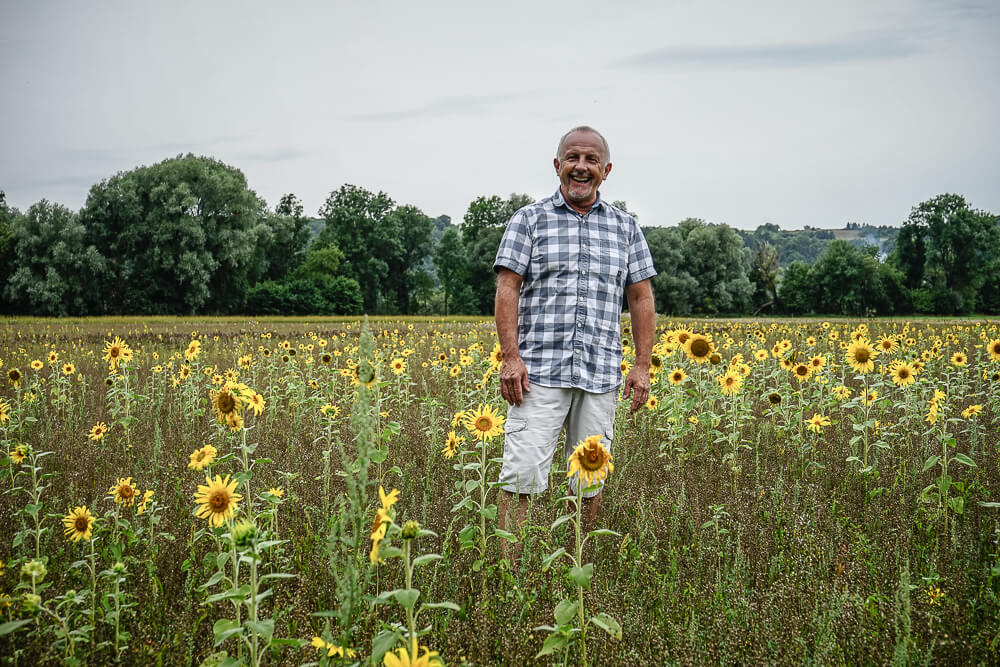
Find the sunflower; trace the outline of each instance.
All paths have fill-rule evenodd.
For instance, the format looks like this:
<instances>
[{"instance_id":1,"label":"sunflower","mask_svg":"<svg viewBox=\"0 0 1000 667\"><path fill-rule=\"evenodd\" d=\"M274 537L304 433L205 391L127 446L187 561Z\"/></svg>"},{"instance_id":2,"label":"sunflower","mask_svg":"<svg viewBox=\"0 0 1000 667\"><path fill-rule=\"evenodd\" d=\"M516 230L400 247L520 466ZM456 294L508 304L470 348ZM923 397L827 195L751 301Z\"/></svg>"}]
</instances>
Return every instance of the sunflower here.
<instances>
[{"instance_id":1,"label":"sunflower","mask_svg":"<svg viewBox=\"0 0 1000 667\"><path fill-rule=\"evenodd\" d=\"M989 342L986 347L992 361L1000 361L1000 339L994 339Z\"/></svg>"},{"instance_id":2,"label":"sunflower","mask_svg":"<svg viewBox=\"0 0 1000 667\"><path fill-rule=\"evenodd\" d=\"M849 344L846 354L846 360L854 370L861 373L865 373L874 370L874 365L873 360L877 353L869 343L863 337Z\"/></svg>"},{"instance_id":3,"label":"sunflower","mask_svg":"<svg viewBox=\"0 0 1000 667\"><path fill-rule=\"evenodd\" d=\"M405 372L406 368L406 363L404 359L400 358L394 358L390 364L390 368L392 372L396 375L400 375Z\"/></svg>"},{"instance_id":4,"label":"sunflower","mask_svg":"<svg viewBox=\"0 0 1000 667\"><path fill-rule=\"evenodd\" d=\"M383 667L432 667L442 664L438 656L438 652L429 650L426 646L420 647L424 652L417 657L418 652L415 644L408 649L404 647L396 649L395 653L391 652L387 652L383 658Z\"/></svg>"},{"instance_id":5,"label":"sunflower","mask_svg":"<svg viewBox=\"0 0 1000 667\"><path fill-rule=\"evenodd\" d=\"M131 357L131 351L125 343L120 337L116 336L112 341L105 341L103 360L108 362L110 368L116 368L124 359L126 350L128 350L128 356Z\"/></svg>"},{"instance_id":6,"label":"sunflower","mask_svg":"<svg viewBox=\"0 0 1000 667\"><path fill-rule=\"evenodd\" d=\"M279 499L283 497L285 493L284 489L280 487L273 487L268 489L266 493L274 497Z\"/></svg>"},{"instance_id":7,"label":"sunflower","mask_svg":"<svg viewBox=\"0 0 1000 667\"><path fill-rule=\"evenodd\" d=\"M662 369L663 364L662 359L658 354L652 354L650 358L650 370L651 374L658 374Z\"/></svg>"},{"instance_id":8,"label":"sunflower","mask_svg":"<svg viewBox=\"0 0 1000 667\"><path fill-rule=\"evenodd\" d=\"M768 352L763 349L759 349L754 352L754 358L758 361L765 361L768 357Z\"/></svg>"},{"instance_id":9,"label":"sunflower","mask_svg":"<svg viewBox=\"0 0 1000 667\"><path fill-rule=\"evenodd\" d=\"M575 474L579 475L578 481L585 488L599 484L614 470L611 454L606 450L601 442L602 435L598 434L587 437L580 442L568 459L569 467L566 477L571 477Z\"/></svg>"},{"instance_id":10,"label":"sunflower","mask_svg":"<svg viewBox=\"0 0 1000 667\"><path fill-rule=\"evenodd\" d=\"M44 363L40 360L35 359L30 364L31 368L36 371L42 370L44 367Z\"/></svg>"},{"instance_id":11,"label":"sunflower","mask_svg":"<svg viewBox=\"0 0 1000 667\"><path fill-rule=\"evenodd\" d=\"M477 438L484 441L488 439L504 433L503 424L506 418L499 414L492 406L488 406L484 404L479 404L478 408L467 412L464 424L467 430Z\"/></svg>"},{"instance_id":12,"label":"sunflower","mask_svg":"<svg viewBox=\"0 0 1000 667\"><path fill-rule=\"evenodd\" d=\"M491 364L498 369L502 364L503 356L502 351L499 343L496 343L493 348L489 356ZM997 355L1000 357L1000 354Z\"/></svg>"},{"instance_id":13,"label":"sunflower","mask_svg":"<svg viewBox=\"0 0 1000 667\"><path fill-rule=\"evenodd\" d=\"M831 422L829 418L818 413L815 413L810 419L806 420L809 430L813 431L817 433L821 433L823 427L830 426Z\"/></svg>"},{"instance_id":14,"label":"sunflower","mask_svg":"<svg viewBox=\"0 0 1000 667\"><path fill-rule=\"evenodd\" d=\"M0 399L0 424L6 423L9 419L9 412L11 407L9 403L2 399Z\"/></svg>"},{"instance_id":15,"label":"sunflower","mask_svg":"<svg viewBox=\"0 0 1000 667\"><path fill-rule=\"evenodd\" d=\"M332 419L336 419L340 412L340 407L330 404L324 404L320 409L322 414Z\"/></svg>"},{"instance_id":16,"label":"sunflower","mask_svg":"<svg viewBox=\"0 0 1000 667\"><path fill-rule=\"evenodd\" d=\"M879 395L877 391L873 390L868 391L863 400L863 403L867 406L871 406L877 400Z\"/></svg>"},{"instance_id":17,"label":"sunflower","mask_svg":"<svg viewBox=\"0 0 1000 667\"><path fill-rule=\"evenodd\" d=\"M86 506L79 506L72 509L69 514L62 519L67 538L77 543L81 539L89 541L91 538L93 526L95 522L95 518L90 512Z\"/></svg>"},{"instance_id":18,"label":"sunflower","mask_svg":"<svg viewBox=\"0 0 1000 667\"><path fill-rule=\"evenodd\" d=\"M254 391L246 399L248 405L253 411L255 416L259 416L264 411L265 405L265 401L261 395Z\"/></svg>"},{"instance_id":19,"label":"sunflower","mask_svg":"<svg viewBox=\"0 0 1000 667\"><path fill-rule=\"evenodd\" d=\"M826 363L826 357L823 355L815 355L809 359L809 365L813 372L817 372L821 370L825 367Z\"/></svg>"},{"instance_id":20,"label":"sunflower","mask_svg":"<svg viewBox=\"0 0 1000 667\"><path fill-rule=\"evenodd\" d=\"M195 509L195 517L207 519L211 527L219 527L232 520L237 509L237 504L242 498L241 494L236 493L237 484L236 480L230 481L229 474L224 478L217 474L214 481L206 475L206 485L199 485L194 497L195 502L200 506Z\"/></svg>"},{"instance_id":21,"label":"sunflower","mask_svg":"<svg viewBox=\"0 0 1000 667\"><path fill-rule=\"evenodd\" d=\"M895 365L892 369L891 374L891 378L894 384L898 386L907 386L914 383L916 374L915 370L909 363L903 362Z\"/></svg>"},{"instance_id":22,"label":"sunflower","mask_svg":"<svg viewBox=\"0 0 1000 667\"><path fill-rule=\"evenodd\" d=\"M59 358L59 354L53 350L48 353L47 360L49 364L55 364Z\"/></svg>"},{"instance_id":23,"label":"sunflower","mask_svg":"<svg viewBox=\"0 0 1000 667\"><path fill-rule=\"evenodd\" d=\"M961 367L966 365L968 361L966 354L962 352L955 352L951 358L951 362L953 365Z\"/></svg>"},{"instance_id":24,"label":"sunflower","mask_svg":"<svg viewBox=\"0 0 1000 667\"><path fill-rule=\"evenodd\" d=\"M792 367L791 371L796 380L801 382L807 380L811 375L813 371L812 367L804 363L798 363Z\"/></svg>"},{"instance_id":25,"label":"sunflower","mask_svg":"<svg viewBox=\"0 0 1000 667\"><path fill-rule=\"evenodd\" d=\"M707 336L700 334L692 334L687 340L685 344L685 351L690 358L697 363L701 364L709 361L714 351L714 347L712 342Z\"/></svg>"},{"instance_id":26,"label":"sunflower","mask_svg":"<svg viewBox=\"0 0 1000 667\"><path fill-rule=\"evenodd\" d=\"M461 366L456 364L449 371L450 376L453 377L457 377L461 372Z\"/></svg>"},{"instance_id":27,"label":"sunflower","mask_svg":"<svg viewBox=\"0 0 1000 667\"><path fill-rule=\"evenodd\" d=\"M228 382L224 387L217 391L212 391L212 405L217 415L218 422L228 424L231 428L236 429L242 425L242 419L240 418L239 409L241 406L241 400L238 394L234 390L234 388Z\"/></svg>"},{"instance_id":28,"label":"sunflower","mask_svg":"<svg viewBox=\"0 0 1000 667\"><path fill-rule=\"evenodd\" d=\"M895 337L887 336L878 340L877 345L881 352L888 354L894 353L898 347L898 342Z\"/></svg>"},{"instance_id":29,"label":"sunflower","mask_svg":"<svg viewBox=\"0 0 1000 667\"><path fill-rule=\"evenodd\" d=\"M736 372L731 370L719 377L717 379L720 385L722 393L727 396L733 396L738 393L742 384L742 377Z\"/></svg>"},{"instance_id":30,"label":"sunflower","mask_svg":"<svg viewBox=\"0 0 1000 667\"><path fill-rule=\"evenodd\" d=\"M134 504L139 490L132 484L132 477L126 478L118 478L115 484L110 487L107 495L111 496L116 504L130 506Z\"/></svg>"},{"instance_id":31,"label":"sunflower","mask_svg":"<svg viewBox=\"0 0 1000 667\"><path fill-rule=\"evenodd\" d=\"M193 470L200 471L209 466L214 462L217 455L217 449L210 444L206 444L201 448L191 453L188 468Z\"/></svg>"},{"instance_id":32,"label":"sunflower","mask_svg":"<svg viewBox=\"0 0 1000 667\"><path fill-rule=\"evenodd\" d=\"M151 489L147 489L144 493L142 498L139 503L137 509L137 514L140 515L144 513L153 497L155 492Z\"/></svg>"},{"instance_id":33,"label":"sunflower","mask_svg":"<svg viewBox=\"0 0 1000 667\"><path fill-rule=\"evenodd\" d=\"M8 370L7 375L9 383L11 384L16 388L20 388L22 384L22 375L18 368L12 368Z\"/></svg>"},{"instance_id":34,"label":"sunflower","mask_svg":"<svg viewBox=\"0 0 1000 667\"><path fill-rule=\"evenodd\" d=\"M89 439L93 441L101 440L109 430L109 427L103 422L99 422L92 427L89 433Z\"/></svg>"},{"instance_id":35,"label":"sunflower","mask_svg":"<svg viewBox=\"0 0 1000 667\"><path fill-rule=\"evenodd\" d=\"M28 457L29 451L28 446L24 444L20 444L9 451L8 454L12 462L19 465L23 463Z\"/></svg>"},{"instance_id":36,"label":"sunflower","mask_svg":"<svg viewBox=\"0 0 1000 667\"><path fill-rule=\"evenodd\" d=\"M962 417L968 419L982 412L983 408L981 404L969 405L962 413L961 412Z\"/></svg>"},{"instance_id":37,"label":"sunflower","mask_svg":"<svg viewBox=\"0 0 1000 667\"><path fill-rule=\"evenodd\" d=\"M655 411L658 407L659 401L656 396L650 395L645 404L645 406L647 409Z\"/></svg>"},{"instance_id":38,"label":"sunflower","mask_svg":"<svg viewBox=\"0 0 1000 667\"><path fill-rule=\"evenodd\" d=\"M62 368L62 372L64 376L72 376L75 372L75 368L73 364L66 362Z\"/></svg>"},{"instance_id":39,"label":"sunflower","mask_svg":"<svg viewBox=\"0 0 1000 667\"><path fill-rule=\"evenodd\" d=\"M196 359L200 353L201 349L201 345L199 340L193 338L190 342L184 354L185 359L190 362Z\"/></svg>"},{"instance_id":40,"label":"sunflower","mask_svg":"<svg viewBox=\"0 0 1000 667\"><path fill-rule=\"evenodd\" d=\"M676 386L680 384L685 380L687 376L684 370L680 368L674 368L670 373L668 377L670 383Z\"/></svg>"},{"instance_id":41,"label":"sunflower","mask_svg":"<svg viewBox=\"0 0 1000 667\"><path fill-rule=\"evenodd\" d=\"M383 487L380 484L379 489L380 506L376 511L373 521L370 536L372 542L372 546L370 552L370 562L374 563L379 560L378 555L380 543L385 536L388 528L388 524L393 522L393 517L391 508L398 500L400 491L394 488L392 492L386 494Z\"/></svg>"},{"instance_id":42,"label":"sunflower","mask_svg":"<svg viewBox=\"0 0 1000 667\"><path fill-rule=\"evenodd\" d=\"M767 397L768 402L772 405L777 405L781 403L782 397L780 393L776 392L770 392Z\"/></svg>"},{"instance_id":43,"label":"sunflower","mask_svg":"<svg viewBox=\"0 0 1000 667\"><path fill-rule=\"evenodd\" d=\"M454 430L451 430L448 435L445 446L441 451L445 456L445 458L452 458L459 450L460 445L464 443L466 437L462 436L457 436Z\"/></svg>"}]
</instances>

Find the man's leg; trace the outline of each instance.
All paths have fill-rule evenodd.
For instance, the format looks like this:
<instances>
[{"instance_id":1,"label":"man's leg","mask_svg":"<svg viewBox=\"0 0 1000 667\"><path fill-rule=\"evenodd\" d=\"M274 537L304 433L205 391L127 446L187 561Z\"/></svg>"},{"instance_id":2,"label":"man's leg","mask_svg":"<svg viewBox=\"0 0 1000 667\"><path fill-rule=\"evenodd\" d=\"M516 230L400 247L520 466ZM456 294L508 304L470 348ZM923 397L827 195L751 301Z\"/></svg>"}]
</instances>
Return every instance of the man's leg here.
<instances>
[{"instance_id":1,"label":"man's leg","mask_svg":"<svg viewBox=\"0 0 1000 667\"><path fill-rule=\"evenodd\" d=\"M612 391L605 394L595 394L576 390L567 420L567 435L564 454L568 457L580 442L592 435L602 435L602 445L611 452L615 414L617 403L617 391ZM603 484L600 489L591 492L583 497L581 531L584 536L596 527L597 518L600 510ZM570 492L575 493L576 477L570 480Z\"/></svg>"},{"instance_id":2,"label":"man's leg","mask_svg":"<svg viewBox=\"0 0 1000 667\"><path fill-rule=\"evenodd\" d=\"M513 543L501 538L501 549L502 557L512 566L520 557L522 546L520 535L521 528L525 525L527 517L527 510L529 494L518 494L515 501L515 494L501 489L499 498L498 519L499 528L518 536L518 541Z\"/></svg>"}]
</instances>

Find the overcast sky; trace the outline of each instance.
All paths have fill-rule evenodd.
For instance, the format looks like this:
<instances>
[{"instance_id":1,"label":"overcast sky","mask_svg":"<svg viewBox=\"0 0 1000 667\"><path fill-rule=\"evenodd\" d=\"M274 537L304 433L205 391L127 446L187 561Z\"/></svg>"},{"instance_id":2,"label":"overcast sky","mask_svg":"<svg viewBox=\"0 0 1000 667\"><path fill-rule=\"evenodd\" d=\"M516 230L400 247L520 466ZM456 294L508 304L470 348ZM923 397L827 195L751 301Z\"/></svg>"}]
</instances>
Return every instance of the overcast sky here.
<instances>
[{"instance_id":1,"label":"overcast sky","mask_svg":"<svg viewBox=\"0 0 1000 667\"><path fill-rule=\"evenodd\" d=\"M786 228L843 226L847 222L899 225L917 203L946 191L962 194L975 206L1000 214L1000 2L994 0L781 1L513 2L351 0L346 2L64 2L0 0L0 189L22 211L43 197L79 209L91 185L116 173L188 152L215 157L244 171L250 186L273 206L286 191L298 195L310 215L344 182L387 192L394 200L458 222L475 196L519 192L542 198L558 187L551 160L560 134L576 124L600 128L611 144L613 169L601 196L626 202L644 225L672 225L690 216L748 229L769 221Z\"/></svg>"}]
</instances>

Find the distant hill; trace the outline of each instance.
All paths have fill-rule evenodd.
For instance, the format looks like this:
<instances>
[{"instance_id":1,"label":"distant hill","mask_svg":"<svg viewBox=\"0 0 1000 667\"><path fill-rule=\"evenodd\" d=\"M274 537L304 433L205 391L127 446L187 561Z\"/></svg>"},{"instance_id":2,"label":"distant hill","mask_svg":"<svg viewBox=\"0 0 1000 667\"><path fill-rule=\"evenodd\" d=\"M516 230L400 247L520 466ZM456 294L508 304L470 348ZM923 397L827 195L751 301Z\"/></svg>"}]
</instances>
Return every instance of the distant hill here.
<instances>
[{"instance_id":1,"label":"distant hill","mask_svg":"<svg viewBox=\"0 0 1000 667\"><path fill-rule=\"evenodd\" d=\"M801 261L811 265L823 251L828 243L834 239L845 240L859 247L870 246L878 247L880 257L885 258L894 247L899 228L886 226L876 227L851 223L840 229L816 229L808 226L801 230L785 230L773 224L768 223L759 226L755 231L736 230L751 251L755 251L765 244L770 244L778 250L780 264L783 268L795 261Z\"/></svg>"}]
</instances>

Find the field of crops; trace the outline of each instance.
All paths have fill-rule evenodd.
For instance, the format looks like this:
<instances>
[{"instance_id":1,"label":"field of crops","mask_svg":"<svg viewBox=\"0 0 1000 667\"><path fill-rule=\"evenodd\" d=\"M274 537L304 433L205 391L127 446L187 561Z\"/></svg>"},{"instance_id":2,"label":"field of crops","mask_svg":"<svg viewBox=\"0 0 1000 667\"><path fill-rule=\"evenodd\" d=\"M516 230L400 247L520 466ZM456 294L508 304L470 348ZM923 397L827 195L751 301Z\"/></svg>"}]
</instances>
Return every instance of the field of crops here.
<instances>
[{"instance_id":1,"label":"field of crops","mask_svg":"<svg viewBox=\"0 0 1000 667\"><path fill-rule=\"evenodd\" d=\"M1000 326L996 321L658 321L650 402L634 416L621 401L598 529L584 541L564 459L554 462L549 491L533 498L527 523L517 534L498 530L496 489L505 409L497 387L499 356L493 322L482 320L161 319L7 320L0 335L0 516L0 660L5 664L405 664L974 664L1000 661ZM624 373L633 354L627 319L623 323ZM521 553L513 566L501 558L503 541Z\"/></svg>"}]
</instances>

